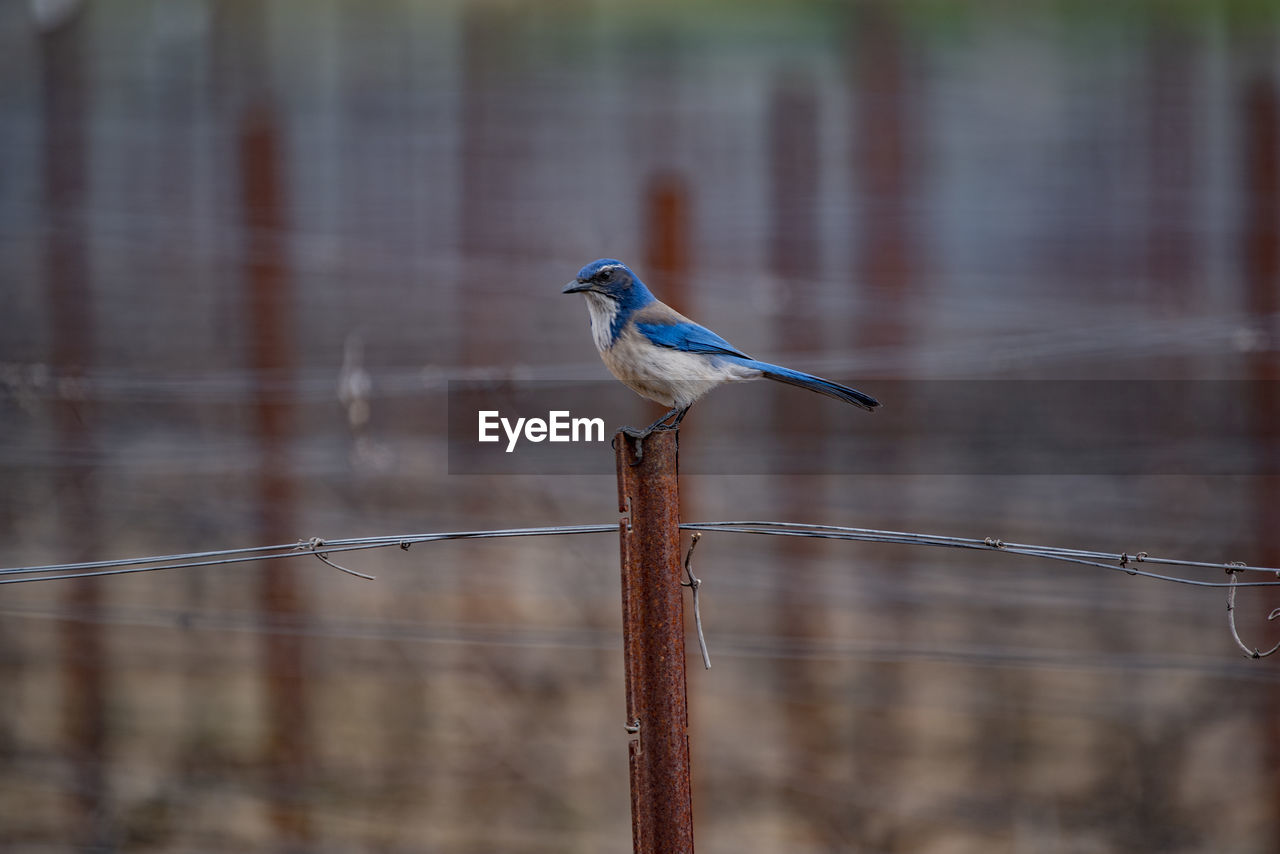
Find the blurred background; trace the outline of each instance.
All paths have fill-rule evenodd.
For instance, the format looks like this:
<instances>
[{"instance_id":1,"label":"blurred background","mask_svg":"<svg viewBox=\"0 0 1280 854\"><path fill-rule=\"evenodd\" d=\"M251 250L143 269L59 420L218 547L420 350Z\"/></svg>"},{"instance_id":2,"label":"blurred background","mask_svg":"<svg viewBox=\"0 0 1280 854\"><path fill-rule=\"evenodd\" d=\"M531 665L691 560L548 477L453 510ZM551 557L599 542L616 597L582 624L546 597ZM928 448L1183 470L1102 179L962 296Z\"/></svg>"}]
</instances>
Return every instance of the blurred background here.
<instances>
[{"instance_id":1,"label":"blurred background","mask_svg":"<svg viewBox=\"0 0 1280 854\"><path fill-rule=\"evenodd\" d=\"M558 294L580 266L601 255L626 259L660 296L754 354L877 391L877 380L1280 380L1280 10L1274 2L727 2L304 0L37 0L0 3L0 567L61 563L364 535L617 521L613 477L449 474L445 403L450 378L604 378L580 300ZM0 601L0 838L6 851L622 852L631 850L616 535L429 544L346 556L368 583L310 560L3 586ZM701 852L1264 852L1280 847L1280 669L1241 658L1225 626L1224 593L1002 555L708 533L695 558L714 669L689 671L696 838ZM1280 477L1175 475L1000 475L688 475L681 480L684 520L784 519L1280 566ZM756 384L716 391L685 422L686 455L725 431L776 432L779 446L856 447L861 413L795 389ZM1265 650L1280 634L1264 617L1280 597L1246 589L1238 600L1242 636ZM1276 454L1280 399L1261 386L1251 406L1260 454Z\"/></svg>"}]
</instances>

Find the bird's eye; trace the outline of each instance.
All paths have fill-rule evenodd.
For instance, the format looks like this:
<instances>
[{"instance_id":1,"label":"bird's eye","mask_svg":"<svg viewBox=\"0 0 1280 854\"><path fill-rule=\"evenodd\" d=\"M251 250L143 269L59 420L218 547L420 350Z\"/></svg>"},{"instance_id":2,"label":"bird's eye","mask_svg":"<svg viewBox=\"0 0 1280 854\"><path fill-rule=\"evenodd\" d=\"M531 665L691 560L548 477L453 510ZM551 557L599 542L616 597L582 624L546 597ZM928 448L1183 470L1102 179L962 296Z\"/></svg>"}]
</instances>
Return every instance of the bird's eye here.
<instances>
[{"instance_id":1,"label":"bird's eye","mask_svg":"<svg viewBox=\"0 0 1280 854\"><path fill-rule=\"evenodd\" d=\"M603 282L611 281L612 275L612 271L607 269L602 271L598 275L598 279Z\"/></svg>"}]
</instances>

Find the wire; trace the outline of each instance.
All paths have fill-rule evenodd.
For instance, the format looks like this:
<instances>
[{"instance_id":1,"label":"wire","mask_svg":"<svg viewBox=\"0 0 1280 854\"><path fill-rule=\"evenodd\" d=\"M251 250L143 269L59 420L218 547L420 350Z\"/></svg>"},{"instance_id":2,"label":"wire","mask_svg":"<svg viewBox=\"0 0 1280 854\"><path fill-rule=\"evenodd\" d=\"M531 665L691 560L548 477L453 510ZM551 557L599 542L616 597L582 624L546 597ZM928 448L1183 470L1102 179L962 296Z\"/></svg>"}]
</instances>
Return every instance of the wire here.
<instances>
[{"instance_id":1,"label":"wire","mask_svg":"<svg viewBox=\"0 0 1280 854\"><path fill-rule=\"evenodd\" d=\"M0 584L8 584L76 578L84 578L231 564L397 546L406 550L413 544L446 540L584 534L619 530L616 525L553 526L537 528L517 528L482 531L444 532L412 535L301 541L296 543L154 556L142 558L68 564L56 564L0 569ZM27 578L4 578L33 573L54 573Z\"/></svg>"},{"instance_id":2,"label":"wire","mask_svg":"<svg viewBox=\"0 0 1280 854\"><path fill-rule=\"evenodd\" d=\"M680 526L688 530L708 530L845 540L958 548L971 550L996 551L1092 566L1157 580L1202 587L1223 588L1234 586L1280 586L1280 581L1260 582L1242 582L1233 586L1232 581L1213 582L1156 573L1132 568L1136 562L1220 570L1227 573L1246 571L1270 572L1280 578L1280 570L1264 567L1253 567L1236 562L1222 563L1155 557L1145 552L1130 554L1013 543L990 537L982 539L802 523L749 521L744 522L687 523Z\"/></svg>"},{"instance_id":3,"label":"wire","mask_svg":"<svg viewBox=\"0 0 1280 854\"><path fill-rule=\"evenodd\" d=\"M1280 579L1280 569L1150 556L1145 551L1131 554L1006 542L997 538L972 538L852 527L776 521L727 521L680 524L682 530L798 537L951 548L1004 553L1095 567L1166 582L1211 588L1280 586L1280 581L1236 581L1236 575L1245 572L1268 572ZM416 544L450 540L573 535L617 532L616 524L571 525L446 532L324 540L315 538L294 543L93 562L40 565L0 569L0 584L9 584L108 576L311 556L350 573L325 559L328 554L397 546L405 550ZM1231 575L1231 581L1215 582L1136 569L1136 563L1222 571Z\"/></svg>"}]
</instances>

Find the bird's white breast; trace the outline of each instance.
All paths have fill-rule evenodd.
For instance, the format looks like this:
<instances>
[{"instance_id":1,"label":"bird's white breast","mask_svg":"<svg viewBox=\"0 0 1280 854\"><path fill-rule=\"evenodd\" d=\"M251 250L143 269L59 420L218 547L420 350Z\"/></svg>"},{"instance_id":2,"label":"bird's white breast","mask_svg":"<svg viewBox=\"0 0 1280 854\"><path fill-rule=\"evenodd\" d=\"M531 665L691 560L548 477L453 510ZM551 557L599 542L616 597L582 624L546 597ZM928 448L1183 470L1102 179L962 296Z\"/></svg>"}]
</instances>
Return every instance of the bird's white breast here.
<instances>
[{"instance_id":1,"label":"bird's white breast","mask_svg":"<svg viewBox=\"0 0 1280 854\"><path fill-rule=\"evenodd\" d=\"M723 382L748 379L760 376L760 372L712 356L697 354L656 346L632 327L626 325L609 347L601 349L602 360L615 377L641 395L669 407L683 408L690 405L704 394Z\"/></svg>"},{"instance_id":2,"label":"bird's white breast","mask_svg":"<svg viewBox=\"0 0 1280 854\"><path fill-rule=\"evenodd\" d=\"M596 347L602 353L612 346L612 329L618 313L618 301L593 292L585 292L585 296L589 312L592 335Z\"/></svg>"}]
</instances>

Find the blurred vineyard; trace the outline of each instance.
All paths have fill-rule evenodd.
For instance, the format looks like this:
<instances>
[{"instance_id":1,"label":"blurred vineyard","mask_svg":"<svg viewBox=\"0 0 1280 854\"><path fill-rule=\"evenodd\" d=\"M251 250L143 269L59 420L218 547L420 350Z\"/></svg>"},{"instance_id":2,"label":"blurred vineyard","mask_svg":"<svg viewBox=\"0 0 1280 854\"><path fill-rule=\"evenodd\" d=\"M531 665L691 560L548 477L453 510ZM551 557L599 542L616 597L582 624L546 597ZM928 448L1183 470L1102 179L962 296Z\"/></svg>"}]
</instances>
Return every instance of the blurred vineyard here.
<instances>
[{"instance_id":1,"label":"blurred vineyard","mask_svg":"<svg viewBox=\"0 0 1280 854\"><path fill-rule=\"evenodd\" d=\"M907 380L1280 380L1280 7L1271 2L943 4L928 2L677 3L340 0L106 0L0 4L0 567L367 535L616 521L612 477L449 473L446 384L459 376L601 379L581 302L558 293L581 264L604 255L628 260L659 295L753 353L864 387ZM622 852L630 848L615 536L425 544L341 561L378 578L364 583L311 560L0 588L0 845L7 851ZM707 534L697 556L714 670L690 669L695 825L701 852L1267 852L1280 839L1280 679L1273 663L1241 660L1226 630L1222 595L1100 572L901 547ZM788 474L788 446L856 452L859 424L845 408L793 389L752 385L716 391L684 422L681 451L692 463L736 430L778 437L772 457L682 478L684 519L787 519L1280 565L1280 477L1185 474ZM1280 408L1261 385L1250 452L1274 463ZM1272 595L1241 592L1241 632L1266 649Z\"/></svg>"}]
</instances>

